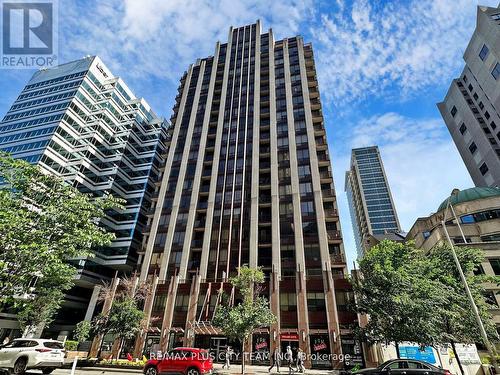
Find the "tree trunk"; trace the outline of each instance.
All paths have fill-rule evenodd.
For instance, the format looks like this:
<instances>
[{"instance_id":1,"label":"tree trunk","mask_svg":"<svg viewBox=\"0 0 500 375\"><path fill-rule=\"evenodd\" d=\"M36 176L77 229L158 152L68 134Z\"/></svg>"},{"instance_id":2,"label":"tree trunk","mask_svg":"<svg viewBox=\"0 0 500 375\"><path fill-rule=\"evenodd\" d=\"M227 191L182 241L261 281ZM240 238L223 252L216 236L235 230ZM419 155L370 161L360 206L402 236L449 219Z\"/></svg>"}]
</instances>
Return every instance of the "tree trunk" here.
<instances>
[{"instance_id":1,"label":"tree trunk","mask_svg":"<svg viewBox=\"0 0 500 375\"><path fill-rule=\"evenodd\" d=\"M246 339L245 337L242 341L242 361L241 370L241 374L245 374L245 349Z\"/></svg>"},{"instance_id":2,"label":"tree trunk","mask_svg":"<svg viewBox=\"0 0 500 375\"><path fill-rule=\"evenodd\" d=\"M101 340L99 345L99 349L97 354L97 358L100 359L102 351L102 346L103 348L105 334L102 334Z\"/></svg>"},{"instance_id":3,"label":"tree trunk","mask_svg":"<svg viewBox=\"0 0 500 375\"><path fill-rule=\"evenodd\" d=\"M450 341L452 348L453 352L457 361L457 363L459 367L460 371L462 375L465 375L465 373L460 360L458 354L456 350L455 342L452 340Z\"/></svg>"},{"instance_id":4,"label":"tree trunk","mask_svg":"<svg viewBox=\"0 0 500 375\"><path fill-rule=\"evenodd\" d=\"M399 342L396 341L395 344L396 352L398 360L399 358L400 360L400 353Z\"/></svg>"},{"instance_id":5,"label":"tree trunk","mask_svg":"<svg viewBox=\"0 0 500 375\"><path fill-rule=\"evenodd\" d=\"M124 338L122 337L120 340L120 342L117 353L117 357L116 360L118 361L120 357L121 352L123 347L124 342Z\"/></svg>"}]
</instances>

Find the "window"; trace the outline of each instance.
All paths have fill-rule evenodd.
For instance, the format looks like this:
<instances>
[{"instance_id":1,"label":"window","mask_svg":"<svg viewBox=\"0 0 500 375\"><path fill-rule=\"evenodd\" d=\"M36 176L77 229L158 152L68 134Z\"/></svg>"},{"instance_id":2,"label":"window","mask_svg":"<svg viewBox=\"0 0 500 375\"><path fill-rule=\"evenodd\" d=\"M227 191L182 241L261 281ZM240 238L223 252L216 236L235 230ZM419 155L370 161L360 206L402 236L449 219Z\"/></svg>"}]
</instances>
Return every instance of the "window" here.
<instances>
[{"instance_id":1,"label":"window","mask_svg":"<svg viewBox=\"0 0 500 375\"><path fill-rule=\"evenodd\" d=\"M280 298L280 310L283 311L296 311L297 307L297 303L296 294L294 293L281 293Z\"/></svg>"},{"instance_id":2,"label":"window","mask_svg":"<svg viewBox=\"0 0 500 375\"><path fill-rule=\"evenodd\" d=\"M462 123L459 129L460 133L463 135L467 129L466 125L463 123Z\"/></svg>"},{"instance_id":3,"label":"window","mask_svg":"<svg viewBox=\"0 0 500 375\"><path fill-rule=\"evenodd\" d=\"M471 154L474 154L477 149L477 147L475 143L473 141L469 147L469 151L470 149Z\"/></svg>"},{"instance_id":4,"label":"window","mask_svg":"<svg viewBox=\"0 0 500 375\"><path fill-rule=\"evenodd\" d=\"M408 365L406 361L395 361L388 365L387 368L394 369L392 370L399 369L404 369L408 368Z\"/></svg>"},{"instance_id":5,"label":"window","mask_svg":"<svg viewBox=\"0 0 500 375\"><path fill-rule=\"evenodd\" d=\"M302 178L310 175L311 174L310 170L309 165L302 165L298 167L298 174L299 178Z\"/></svg>"},{"instance_id":6,"label":"window","mask_svg":"<svg viewBox=\"0 0 500 375\"><path fill-rule=\"evenodd\" d=\"M314 202L310 201L306 202L301 202L301 211L303 216L309 216L314 214Z\"/></svg>"},{"instance_id":7,"label":"window","mask_svg":"<svg viewBox=\"0 0 500 375\"><path fill-rule=\"evenodd\" d=\"M461 217L461 222L464 224L468 224L476 222L473 214L468 214L470 215L465 215Z\"/></svg>"},{"instance_id":8,"label":"window","mask_svg":"<svg viewBox=\"0 0 500 375\"><path fill-rule=\"evenodd\" d=\"M325 309L325 297L324 293L318 292L308 292L307 295L307 303L308 311L324 311Z\"/></svg>"},{"instance_id":9,"label":"window","mask_svg":"<svg viewBox=\"0 0 500 375\"><path fill-rule=\"evenodd\" d=\"M480 59L484 61L487 57L489 51L488 47L484 44L479 54Z\"/></svg>"},{"instance_id":10,"label":"window","mask_svg":"<svg viewBox=\"0 0 500 375\"><path fill-rule=\"evenodd\" d=\"M456 106L453 106L451 110L451 113L452 117L456 117L455 116L457 112L457 110Z\"/></svg>"},{"instance_id":11,"label":"window","mask_svg":"<svg viewBox=\"0 0 500 375\"><path fill-rule=\"evenodd\" d=\"M431 368L418 362L408 361L408 368L411 369L429 369Z\"/></svg>"},{"instance_id":12,"label":"window","mask_svg":"<svg viewBox=\"0 0 500 375\"><path fill-rule=\"evenodd\" d=\"M482 101L480 101L478 105L482 111L484 109L484 105Z\"/></svg>"},{"instance_id":13,"label":"window","mask_svg":"<svg viewBox=\"0 0 500 375\"><path fill-rule=\"evenodd\" d=\"M488 111L485 111L485 118L488 119L490 118L490 115Z\"/></svg>"},{"instance_id":14,"label":"window","mask_svg":"<svg viewBox=\"0 0 500 375\"><path fill-rule=\"evenodd\" d=\"M480 167L479 169L482 175L484 176L488 171L489 170L487 164L485 163L483 163Z\"/></svg>"},{"instance_id":15,"label":"window","mask_svg":"<svg viewBox=\"0 0 500 375\"><path fill-rule=\"evenodd\" d=\"M495 274L496 275L500 275L500 259L490 259L489 261L492 268Z\"/></svg>"},{"instance_id":16,"label":"window","mask_svg":"<svg viewBox=\"0 0 500 375\"><path fill-rule=\"evenodd\" d=\"M312 193L312 184L308 182L306 183L300 183L299 186L300 195L303 196L307 195L311 193Z\"/></svg>"},{"instance_id":17,"label":"window","mask_svg":"<svg viewBox=\"0 0 500 375\"><path fill-rule=\"evenodd\" d=\"M500 64L498 63L497 62L494 68L491 73L493 77L494 77L496 81L500 75Z\"/></svg>"},{"instance_id":18,"label":"window","mask_svg":"<svg viewBox=\"0 0 500 375\"><path fill-rule=\"evenodd\" d=\"M495 294L491 290L487 290L482 292L483 295L486 303L491 306L495 308L498 308L499 306L496 300Z\"/></svg>"},{"instance_id":19,"label":"window","mask_svg":"<svg viewBox=\"0 0 500 375\"><path fill-rule=\"evenodd\" d=\"M490 124L490 125L492 129L496 129L496 124L492 121Z\"/></svg>"}]
</instances>

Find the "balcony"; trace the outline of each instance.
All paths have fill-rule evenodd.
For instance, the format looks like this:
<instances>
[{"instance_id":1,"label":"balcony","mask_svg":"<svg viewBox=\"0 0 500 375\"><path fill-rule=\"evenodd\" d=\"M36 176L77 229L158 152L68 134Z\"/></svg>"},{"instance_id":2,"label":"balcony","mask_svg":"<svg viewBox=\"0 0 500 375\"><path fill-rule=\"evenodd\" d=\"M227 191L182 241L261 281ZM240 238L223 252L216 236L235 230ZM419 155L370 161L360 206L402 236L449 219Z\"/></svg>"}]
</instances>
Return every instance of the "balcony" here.
<instances>
[{"instance_id":1,"label":"balcony","mask_svg":"<svg viewBox=\"0 0 500 375\"><path fill-rule=\"evenodd\" d=\"M321 190L323 199L328 198L333 198L335 197L332 190L328 189L330 190Z\"/></svg>"},{"instance_id":2,"label":"balcony","mask_svg":"<svg viewBox=\"0 0 500 375\"><path fill-rule=\"evenodd\" d=\"M333 218L338 217L338 211L335 209L326 209L324 210L325 214L325 217L328 218Z\"/></svg>"},{"instance_id":3,"label":"balcony","mask_svg":"<svg viewBox=\"0 0 500 375\"><path fill-rule=\"evenodd\" d=\"M271 202L271 196L269 195L263 195L259 196L259 203L262 204L270 204Z\"/></svg>"},{"instance_id":4,"label":"balcony","mask_svg":"<svg viewBox=\"0 0 500 375\"><path fill-rule=\"evenodd\" d=\"M331 180L332 178L332 176L330 172L328 171L324 171L326 172L320 172L320 179L325 180Z\"/></svg>"},{"instance_id":5,"label":"balcony","mask_svg":"<svg viewBox=\"0 0 500 375\"><path fill-rule=\"evenodd\" d=\"M341 240L342 236L341 237L341 232L337 230L327 230L327 236L329 241Z\"/></svg>"},{"instance_id":6,"label":"balcony","mask_svg":"<svg viewBox=\"0 0 500 375\"><path fill-rule=\"evenodd\" d=\"M345 258L344 254L330 254L330 260L332 264L344 264L345 262Z\"/></svg>"}]
</instances>

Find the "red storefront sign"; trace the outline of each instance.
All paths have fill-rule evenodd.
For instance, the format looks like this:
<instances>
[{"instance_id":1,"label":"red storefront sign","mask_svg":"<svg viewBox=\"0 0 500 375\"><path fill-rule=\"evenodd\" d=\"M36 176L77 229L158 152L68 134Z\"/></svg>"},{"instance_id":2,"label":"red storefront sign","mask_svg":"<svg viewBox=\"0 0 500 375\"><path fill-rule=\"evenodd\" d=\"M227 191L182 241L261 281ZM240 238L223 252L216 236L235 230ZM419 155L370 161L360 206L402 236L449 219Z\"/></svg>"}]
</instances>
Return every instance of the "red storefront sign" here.
<instances>
[{"instance_id":1,"label":"red storefront sign","mask_svg":"<svg viewBox=\"0 0 500 375\"><path fill-rule=\"evenodd\" d=\"M280 339L283 341L299 341L299 337L298 333L281 333L280 335Z\"/></svg>"}]
</instances>

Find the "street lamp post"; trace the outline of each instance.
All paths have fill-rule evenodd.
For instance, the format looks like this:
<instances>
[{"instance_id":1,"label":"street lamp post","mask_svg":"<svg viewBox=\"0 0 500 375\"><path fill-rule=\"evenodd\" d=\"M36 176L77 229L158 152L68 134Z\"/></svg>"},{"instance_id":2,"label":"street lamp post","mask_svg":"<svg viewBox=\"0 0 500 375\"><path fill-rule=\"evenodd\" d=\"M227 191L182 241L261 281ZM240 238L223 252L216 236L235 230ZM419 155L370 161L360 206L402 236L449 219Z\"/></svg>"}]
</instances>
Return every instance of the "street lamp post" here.
<instances>
[{"instance_id":1,"label":"street lamp post","mask_svg":"<svg viewBox=\"0 0 500 375\"><path fill-rule=\"evenodd\" d=\"M448 242L450 246L453 258L459 273L460 277L468 298L484 343L488 350L492 359L492 363L495 368L497 373L500 373L496 359L496 351L495 349L489 340L478 310L464 273L457 256L453 242L452 242L448 231L446 227L446 215L448 208L450 208L456 221L465 244L467 243L466 239L452 205L449 197L447 205L441 224L443 228Z\"/></svg>"}]
</instances>

